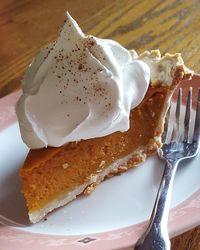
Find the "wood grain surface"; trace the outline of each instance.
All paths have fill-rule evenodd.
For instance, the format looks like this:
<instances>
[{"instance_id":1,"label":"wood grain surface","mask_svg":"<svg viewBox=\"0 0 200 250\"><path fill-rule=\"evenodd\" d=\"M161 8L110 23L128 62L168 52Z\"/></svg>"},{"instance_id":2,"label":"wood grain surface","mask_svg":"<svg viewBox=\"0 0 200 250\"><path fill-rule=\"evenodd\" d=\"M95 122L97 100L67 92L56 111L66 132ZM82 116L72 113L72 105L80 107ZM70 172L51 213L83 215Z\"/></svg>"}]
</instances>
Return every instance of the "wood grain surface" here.
<instances>
[{"instance_id":1,"label":"wood grain surface","mask_svg":"<svg viewBox=\"0 0 200 250\"><path fill-rule=\"evenodd\" d=\"M0 0L0 98L20 87L20 81L26 68L32 59L43 46L56 38L59 30L62 26L65 17L64 13L66 9L77 21L85 33L90 34L104 38L110 38L116 40L129 49L133 48L139 52L159 48L162 53L167 52L181 52L186 65L197 72L200 72L200 0L169 0L165 1L159 0L98 0L37 0ZM172 250L200 250L200 226L172 239Z\"/></svg>"}]
</instances>

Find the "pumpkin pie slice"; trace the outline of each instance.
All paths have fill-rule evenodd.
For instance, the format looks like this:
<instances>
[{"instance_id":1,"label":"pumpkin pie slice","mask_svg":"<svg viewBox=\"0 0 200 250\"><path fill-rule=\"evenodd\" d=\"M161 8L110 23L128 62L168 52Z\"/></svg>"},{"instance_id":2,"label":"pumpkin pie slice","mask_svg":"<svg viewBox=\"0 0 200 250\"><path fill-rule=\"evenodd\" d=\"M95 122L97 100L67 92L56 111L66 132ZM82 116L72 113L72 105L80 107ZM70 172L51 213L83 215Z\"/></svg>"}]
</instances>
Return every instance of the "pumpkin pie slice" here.
<instances>
[{"instance_id":1,"label":"pumpkin pie slice","mask_svg":"<svg viewBox=\"0 0 200 250\"><path fill-rule=\"evenodd\" d=\"M156 153L158 149L162 146L161 137L163 130L166 113L171 99L172 94L182 80L191 76L191 72L185 67L180 54L161 56L159 51L152 51L141 54L137 59L144 61L150 68L151 81L147 92L142 102L135 108L131 110L130 119L130 129L125 132L116 132L103 137L71 142L63 146L57 148L51 147L40 149L30 150L22 168L20 172L22 183L22 191L25 197L27 204L30 221L35 223L41 220L45 215L53 210L70 202L81 194L90 194L100 182L102 182L105 178L114 176L136 166L144 161L149 156ZM134 50L132 51L133 58L135 56Z\"/></svg>"}]
</instances>

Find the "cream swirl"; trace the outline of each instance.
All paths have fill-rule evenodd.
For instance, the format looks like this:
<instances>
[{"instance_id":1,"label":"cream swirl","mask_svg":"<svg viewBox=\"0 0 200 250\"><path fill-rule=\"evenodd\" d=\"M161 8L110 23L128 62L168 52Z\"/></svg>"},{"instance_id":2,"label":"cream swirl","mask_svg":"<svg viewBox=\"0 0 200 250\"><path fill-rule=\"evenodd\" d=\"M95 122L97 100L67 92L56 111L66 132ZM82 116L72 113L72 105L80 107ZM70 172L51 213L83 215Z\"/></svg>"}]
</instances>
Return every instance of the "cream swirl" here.
<instances>
[{"instance_id":1,"label":"cream swirl","mask_svg":"<svg viewBox=\"0 0 200 250\"><path fill-rule=\"evenodd\" d=\"M40 148L50 146L58 147L69 142L105 136L114 132L119 131L123 132L129 129L129 122L130 110L138 105L142 100L147 90L150 80L150 70L146 63L139 60L133 60L129 51L113 40L101 39L91 36L86 36L67 12L67 18L63 28L56 42L51 44L45 49L39 53L29 68L23 80L23 93L16 105L16 111L18 118L23 141L31 148Z\"/></svg>"}]
</instances>

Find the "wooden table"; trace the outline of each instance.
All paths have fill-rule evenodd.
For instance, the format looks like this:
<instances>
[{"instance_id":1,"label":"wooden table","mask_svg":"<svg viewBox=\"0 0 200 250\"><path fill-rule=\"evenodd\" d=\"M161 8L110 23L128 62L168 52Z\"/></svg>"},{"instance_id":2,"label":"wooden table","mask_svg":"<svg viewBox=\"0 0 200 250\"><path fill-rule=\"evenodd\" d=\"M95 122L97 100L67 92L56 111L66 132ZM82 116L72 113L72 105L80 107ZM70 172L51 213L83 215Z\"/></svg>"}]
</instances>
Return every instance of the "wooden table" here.
<instances>
[{"instance_id":1,"label":"wooden table","mask_svg":"<svg viewBox=\"0 0 200 250\"><path fill-rule=\"evenodd\" d=\"M53 0L46 1L36 0L0 0L0 98L19 88L21 79L26 67L40 48L57 37L58 31L62 25L64 18L64 11L68 10L75 19L77 20L84 32L90 34L104 38L110 38L115 40L130 49L133 48L139 52L159 48L162 53L167 52L181 52L187 66L200 73L200 0L170 0L166 1L158 0L146 0L142 1L132 0ZM200 226L172 239L172 250L195 250L200 249Z\"/></svg>"}]
</instances>

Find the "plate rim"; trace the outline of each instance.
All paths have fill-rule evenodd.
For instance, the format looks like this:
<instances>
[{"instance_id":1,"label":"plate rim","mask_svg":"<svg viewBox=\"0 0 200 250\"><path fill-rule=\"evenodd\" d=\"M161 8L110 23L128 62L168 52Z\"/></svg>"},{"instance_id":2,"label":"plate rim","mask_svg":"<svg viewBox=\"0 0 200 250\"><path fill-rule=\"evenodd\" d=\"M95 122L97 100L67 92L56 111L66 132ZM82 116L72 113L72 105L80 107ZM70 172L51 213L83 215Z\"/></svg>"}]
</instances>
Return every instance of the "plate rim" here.
<instances>
[{"instance_id":1,"label":"plate rim","mask_svg":"<svg viewBox=\"0 0 200 250\"><path fill-rule=\"evenodd\" d=\"M99 233L95 233L87 235L77 235L71 236L40 234L42 233L34 233L16 229L16 228L0 225L0 238L1 246L7 249L13 249L14 244L18 244L19 249L23 250L28 249L35 249L40 250L44 249L59 250L66 249L66 245L72 250L82 246L82 247L87 246L87 249L111 249L116 249L127 248L134 244L149 222L145 221L144 222L126 227L109 231ZM171 238L186 231L196 226L200 225L200 189L199 189L185 200L170 210L169 223L169 232ZM21 93L21 89L0 99L0 132L7 128L15 122L16 122L16 118L14 106ZM194 74L192 81L200 81L200 74Z\"/></svg>"}]
</instances>

